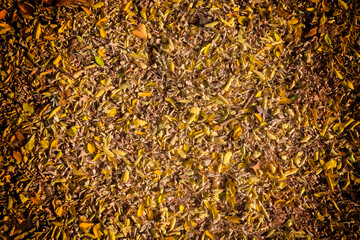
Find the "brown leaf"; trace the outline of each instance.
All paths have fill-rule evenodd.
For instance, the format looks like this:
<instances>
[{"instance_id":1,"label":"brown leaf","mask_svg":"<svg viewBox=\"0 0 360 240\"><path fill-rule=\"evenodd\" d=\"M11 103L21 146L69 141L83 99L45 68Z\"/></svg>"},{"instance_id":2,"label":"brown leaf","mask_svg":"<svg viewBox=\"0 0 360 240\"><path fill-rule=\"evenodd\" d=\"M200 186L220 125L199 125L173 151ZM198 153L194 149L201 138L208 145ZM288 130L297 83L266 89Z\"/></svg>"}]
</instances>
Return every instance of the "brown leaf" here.
<instances>
[{"instance_id":1,"label":"brown leaf","mask_svg":"<svg viewBox=\"0 0 360 240\"><path fill-rule=\"evenodd\" d=\"M20 130L17 130L15 133L17 139L22 142L23 140L24 142L25 138L21 132Z\"/></svg>"},{"instance_id":2,"label":"brown leaf","mask_svg":"<svg viewBox=\"0 0 360 240\"><path fill-rule=\"evenodd\" d=\"M22 160L22 156L20 152L15 151L13 152L13 156L17 161L21 161Z\"/></svg>"},{"instance_id":3,"label":"brown leaf","mask_svg":"<svg viewBox=\"0 0 360 240\"><path fill-rule=\"evenodd\" d=\"M23 15L32 15L33 11L34 11L33 7L30 6L23 3L18 3L18 7L20 11L20 14Z\"/></svg>"}]
</instances>

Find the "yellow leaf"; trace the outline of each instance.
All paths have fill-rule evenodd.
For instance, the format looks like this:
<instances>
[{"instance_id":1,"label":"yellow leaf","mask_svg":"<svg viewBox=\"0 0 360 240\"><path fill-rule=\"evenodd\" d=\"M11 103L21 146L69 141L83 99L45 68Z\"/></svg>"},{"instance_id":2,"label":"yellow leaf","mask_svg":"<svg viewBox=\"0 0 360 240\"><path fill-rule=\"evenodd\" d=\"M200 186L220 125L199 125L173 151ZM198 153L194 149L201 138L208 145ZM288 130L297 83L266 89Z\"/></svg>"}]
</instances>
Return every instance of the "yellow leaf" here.
<instances>
[{"instance_id":1,"label":"yellow leaf","mask_svg":"<svg viewBox=\"0 0 360 240\"><path fill-rule=\"evenodd\" d=\"M219 171L217 172L222 173L223 173L231 169L231 166L223 166L220 164L221 165Z\"/></svg>"},{"instance_id":2,"label":"yellow leaf","mask_svg":"<svg viewBox=\"0 0 360 240\"><path fill-rule=\"evenodd\" d=\"M36 134L32 135L27 144L25 145L25 149L31 151L33 149L35 141L35 135Z\"/></svg>"},{"instance_id":3,"label":"yellow leaf","mask_svg":"<svg viewBox=\"0 0 360 240\"><path fill-rule=\"evenodd\" d=\"M232 156L232 151L231 153L230 151L226 153L223 159L223 163L224 165L228 165Z\"/></svg>"},{"instance_id":4,"label":"yellow leaf","mask_svg":"<svg viewBox=\"0 0 360 240\"><path fill-rule=\"evenodd\" d=\"M155 174L161 176L163 173L161 170L156 170L152 172Z\"/></svg>"},{"instance_id":5,"label":"yellow leaf","mask_svg":"<svg viewBox=\"0 0 360 240\"><path fill-rule=\"evenodd\" d=\"M57 107L52 111L48 117L49 120L51 118L62 108L59 106Z\"/></svg>"},{"instance_id":6,"label":"yellow leaf","mask_svg":"<svg viewBox=\"0 0 360 240\"><path fill-rule=\"evenodd\" d=\"M103 27L100 27L100 33L101 37L105 39L107 35L107 34Z\"/></svg>"},{"instance_id":7,"label":"yellow leaf","mask_svg":"<svg viewBox=\"0 0 360 240\"><path fill-rule=\"evenodd\" d=\"M100 8L104 5L104 2L97 2L97 3L93 5L94 10L95 9Z\"/></svg>"},{"instance_id":8,"label":"yellow leaf","mask_svg":"<svg viewBox=\"0 0 360 240\"><path fill-rule=\"evenodd\" d=\"M115 108L111 109L111 110L107 112L107 116L112 117L114 117L116 115L117 111L117 110L118 109Z\"/></svg>"},{"instance_id":9,"label":"yellow leaf","mask_svg":"<svg viewBox=\"0 0 360 240\"><path fill-rule=\"evenodd\" d=\"M117 155L121 156L125 156L126 154L127 153L123 151L118 149L115 149L111 151Z\"/></svg>"},{"instance_id":10,"label":"yellow leaf","mask_svg":"<svg viewBox=\"0 0 360 240\"><path fill-rule=\"evenodd\" d=\"M263 119L260 114L256 113L255 114L256 118L258 119L261 124L263 121Z\"/></svg>"},{"instance_id":11,"label":"yellow leaf","mask_svg":"<svg viewBox=\"0 0 360 240\"><path fill-rule=\"evenodd\" d=\"M220 216L216 207L216 205L213 201L213 203L211 203L210 207L211 209L214 221L218 221L220 220Z\"/></svg>"},{"instance_id":12,"label":"yellow leaf","mask_svg":"<svg viewBox=\"0 0 360 240\"><path fill-rule=\"evenodd\" d=\"M205 235L212 239L213 240L214 240L214 235L210 232L206 230L205 233Z\"/></svg>"},{"instance_id":13,"label":"yellow leaf","mask_svg":"<svg viewBox=\"0 0 360 240\"><path fill-rule=\"evenodd\" d=\"M137 215L139 217L141 217L143 214L144 209L144 205L142 204L140 204L138 208Z\"/></svg>"},{"instance_id":14,"label":"yellow leaf","mask_svg":"<svg viewBox=\"0 0 360 240\"><path fill-rule=\"evenodd\" d=\"M132 32L134 36L144 39L147 39L147 32L146 28L144 24L141 23L139 24L137 29L133 30L133 32Z\"/></svg>"},{"instance_id":15,"label":"yellow leaf","mask_svg":"<svg viewBox=\"0 0 360 240\"><path fill-rule=\"evenodd\" d=\"M236 128L233 135L233 139L235 140L239 139L240 136L242 132L242 128L240 126Z\"/></svg>"},{"instance_id":16,"label":"yellow leaf","mask_svg":"<svg viewBox=\"0 0 360 240\"><path fill-rule=\"evenodd\" d=\"M132 1L129 1L125 6L123 9L123 11L128 12L129 12L130 8L132 4Z\"/></svg>"},{"instance_id":17,"label":"yellow leaf","mask_svg":"<svg viewBox=\"0 0 360 240\"><path fill-rule=\"evenodd\" d=\"M182 148L179 148L177 151L180 157L184 159L186 158L186 154Z\"/></svg>"},{"instance_id":18,"label":"yellow leaf","mask_svg":"<svg viewBox=\"0 0 360 240\"><path fill-rule=\"evenodd\" d=\"M104 25L103 24L109 21L109 19L105 18L103 18L99 20L96 24L96 25L100 27Z\"/></svg>"},{"instance_id":19,"label":"yellow leaf","mask_svg":"<svg viewBox=\"0 0 360 240\"><path fill-rule=\"evenodd\" d=\"M298 172L299 169L297 168L292 168L294 169L290 169L284 172L284 176L289 176L295 174L297 172Z\"/></svg>"},{"instance_id":20,"label":"yellow leaf","mask_svg":"<svg viewBox=\"0 0 360 240\"><path fill-rule=\"evenodd\" d=\"M96 161L102 157L102 155L103 154L99 153L94 157L93 161Z\"/></svg>"},{"instance_id":21,"label":"yellow leaf","mask_svg":"<svg viewBox=\"0 0 360 240\"><path fill-rule=\"evenodd\" d=\"M152 92L139 92L138 95L140 97L147 97L152 95Z\"/></svg>"},{"instance_id":22,"label":"yellow leaf","mask_svg":"<svg viewBox=\"0 0 360 240\"><path fill-rule=\"evenodd\" d=\"M287 97L285 95L285 94L281 87L279 85L279 94L282 99Z\"/></svg>"},{"instance_id":23,"label":"yellow leaf","mask_svg":"<svg viewBox=\"0 0 360 240\"><path fill-rule=\"evenodd\" d=\"M261 72L256 70L252 70L252 72L256 74L262 81L266 81L266 76Z\"/></svg>"},{"instance_id":24,"label":"yellow leaf","mask_svg":"<svg viewBox=\"0 0 360 240\"><path fill-rule=\"evenodd\" d=\"M220 19L222 23L223 22L226 26L228 26L232 28L235 26L234 19L235 18L230 18L230 20L228 21L224 20L220 15Z\"/></svg>"},{"instance_id":25,"label":"yellow leaf","mask_svg":"<svg viewBox=\"0 0 360 240\"><path fill-rule=\"evenodd\" d=\"M214 21L216 22L209 23L204 26L206 27L211 28L216 26L219 22L220 21Z\"/></svg>"},{"instance_id":26,"label":"yellow leaf","mask_svg":"<svg viewBox=\"0 0 360 240\"><path fill-rule=\"evenodd\" d=\"M331 39L327 33L324 38L327 44L331 46L332 41L331 40Z\"/></svg>"},{"instance_id":27,"label":"yellow leaf","mask_svg":"<svg viewBox=\"0 0 360 240\"><path fill-rule=\"evenodd\" d=\"M200 50L200 53L204 53L202 54L206 56L209 52L211 45L211 43L208 44Z\"/></svg>"},{"instance_id":28,"label":"yellow leaf","mask_svg":"<svg viewBox=\"0 0 360 240\"><path fill-rule=\"evenodd\" d=\"M290 104L291 102L291 100L287 98L283 98L279 100L278 103L281 104Z\"/></svg>"},{"instance_id":29,"label":"yellow leaf","mask_svg":"<svg viewBox=\"0 0 360 240\"><path fill-rule=\"evenodd\" d=\"M23 194L19 194L20 199L22 203L26 203L24 202L28 201L29 198L25 197Z\"/></svg>"},{"instance_id":30,"label":"yellow leaf","mask_svg":"<svg viewBox=\"0 0 360 240\"><path fill-rule=\"evenodd\" d=\"M268 132L267 135L268 138L272 140L277 140L277 137L271 133Z\"/></svg>"},{"instance_id":31,"label":"yellow leaf","mask_svg":"<svg viewBox=\"0 0 360 240\"><path fill-rule=\"evenodd\" d=\"M304 137L300 140L301 143L305 143L309 141L312 136L308 135Z\"/></svg>"},{"instance_id":32,"label":"yellow leaf","mask_svg":"<svg viewBox=\"0 0 360 240\"><path fill-rule=\"evenodd\" d=\"M34 114L34 110L33 106L29 105L31 104L25 103L23 105L23 110L32 114L33 112Z\"/></svg>"},{"instance_id":33,"label":"yellow leaf","mask_svg":"<svg viewBox=\"0 0 360 240\"><path fill-rule=\"evenodd\" d=\"M141 127L146 125L148 123L145 121L137 118L132 120L134 126L137 127L141 126Z\"/></svg>"},{"instance_id":34,"label":"yellow leaf","mask_svg":"<svg viewBox=\"0 0 360 240\"><path fill-rule=\"evenodd\" d=\"M113 231L109 230L109 236L110 240L116 240L115 233Z\"/></svg>"},{"instance_id":35,"label":"yellow leaf","mask_svg":"<svg viewBox=\"0 0 360 240\"><path fill-rule=\"evenodd\" d=\"M338 0L338 5L342 8L346 10L348 9L348 5L343 1L342 0Z\"/></svg>"},{"instance_id":36,"label":"yellow leaf","mask_svg":"<svg viewBox=\"0 0 360 240\"><path fill-rule=\"evenodd\" d=\"M72 172L74 176L86 176L86 174L80 170L74 169L73 168Z\"/></svg>"},{"instance_id":37,"label":"yellow leaf","mask_svg":"<svg viewBox=\"0 0 360 240\"><path fill-rule=\"evenodd\" d=\"M91 154L95 152L96 149L94 144L91 142L90 141L87 145L87 148L88 150Z\"/></svg>"},{"instance_id":38,"label":"yellow leaf","mask_svg":"<svg viewBox=\"0 0 360 240\"><path fill-rule=\"evenodd\" d=\"M147 20L146 9L148 7L144 6L141 11L140 14L143 18L145 20Z\"/></svg>"},{"instance_id":39,"label":"yellow leaf","mask_svg":"<svg viewBox=\"0 0 360 240\"><path fill-rule=\"evenodd\" d=\"M57 68L59 65L59 63L61 59L61 55L59 53L58 55L53 62L53 63Z\"/></svg>"},{"instance_id":40,"label":"yellow leaf","mask_svg":"<svg viewBox=\"0 0 360 240\"><path fill-rule=\"evenodd\" d=\"M328 175L327 174L326 179L328 184L331 191L332 193L334 190L334 185L333 185L331 177Z\"/></svg>"},{"instance_id":41,"label":"yellow leaf","mask_svg":"<svg viewBox=\"0 0 360 240\"><path fill-rule=\"evenodd\" d=\"M63 206L61 206L59 207L55 210L55 212L60 218L63 214L64 212Z\"/></svg>"},{"instance_id":42,"label":"yellow leaf","mask_svg":"<svg viewBox=\"0 0 360 240\"><path fill-rule=\"evenodd\" d=\"M336 74L339 79L343 79L343 77L341 73L342 72L340 72L335 69L334 70Z\"/></svg>"},{"instance_id":43,"label":"yellow leaf","mask_svg":"<svg viewBox=\"0 0 360 240\"><path fill-rule=\"evenodd\" d=\"M84 229L88 229L92 227L94 224L95 223L90 223L82 222L82 224L81 222L79 226Z\"/></svg>"},{"instance_id":44,"label":"yellow leaf","mask_svg":"<svg viewBox=\"0 0 360 240\"><path fill-rule=\"evenodd\" d=\"M354 86L352 82L348 81L347 82L347 86L352 90L354 90Z\"/></svg>"},{"instance_id":45,"label":"yellow leaf","mask_svg":"<svg viewBox=\"0 0 360 240\"><path fill-rule=\"evenodd\" d=\"M35 34L35 39L39 39L41 34L41 25L39 22L36 27Z\"/></svg>"},{"instance_id":46,"label":"yellow leaf","mask_svg":"<svg viewBox=\"0 0 360 240\"><path fill-rule=\"evenodd\" d=\"M300 21L294 17L287 22L291 25L292 25L296 24Z\"/></svg>"},{"instance_id":47,"label":"yellow leaf","mask_svg":"<svg viewBox=\"0 0 360 240\"><path fill-rule=\"evenodd\" d=\"M240 218L236 216L227 216L226 219L233 222L234 223L235 223L239 224L241 219L242 218Z\"/></svg>"},{"instance_id":48,"label":"yellow leaf","mask_svg":"<svg viewBox=\"0 0 360 240\"><path fill-rule=\"evenodd\" d=\"M83 10L84 10L87 15L91 15L92 13L89 9L83 6L81 6Z\"/></svg>"},{"instance_id":49,"label":"yellow leaf","mask_svg":"<svg viewBox=\"0 0 360 240\"><path fill-rule=\"evenodd\" d=\"M9 210L12 209L14 201L12 197L9 195L8 196L7 210L8 208Z\"/></svg>"},{"instance_id":50,"label":"yellow leaf","mask_svg":"<svg viewBox=\"0 0 360 240\"><path fill-rule=\"evenodd\" d=\"M128 170L126 169L123 174L122 177L122 181L126 183L129 179L129 174L130 174Z\"/></svg>"},{"instance_id":51,"label":"yellow leaf","mask_svg":"<svg viewBox=\"0 0 360 240\"><path fill-rule=\"evenodd\" d=\"M103 149L105 154L110 158L115 158L115 157L114 153L110 151L107 147L104 147Z\"/></svg>"},{"instance_id":52,"label":"yellow leaf","mask_svg":"<svg viewBox=\"0 0 360 240\"><path fill-rule=\"evenodd\" d=\"M101 238L102 234L103 235L101 231L100 230L100 225L99 223L95 225L92 230L93 230L94 236L97 238Z\"/></svg>"},{"instance_id":53,"label":"yellow leaf","mask_svg":"<svg viewBox=\"0 0 360 240\"><path fill-rule=\"evenodd\" d=\"M53 148L57 148L58 144L58 140L54 140L51 144L50 147Z\"/></svg>"},{"instance_id":54,"label":"yellow leaf","mask_svg":"<svg viewBox=\"0 0 360 240\"><path fill-rule=\"evenodd\" d=\"M256 98L261 97L262 91L258 91L256 95L255 96Z\"/></svg>"},{"instance_id":55,"label":"yellow leaf","mask_svg":"<svg viewBox=\"0 0 360 240\"><path fill-rule=\"evenodd\" d=\"M332 159L330 160L324 164L323 169L326 170L333 168L335 168L337 166L337 162L334 160Z\"/></svg>"},{"instance_id":56,"label":"yellow leaf","mask_svg":"<svg viewBox=\"0 0 360 240\"><path fill-rule=\"evenodd\" d=\"M202 110L198 107L192 107L191 109L190 107L190 113L192 114L196 114L194 115L199 114L200 110Z\"/></svg>"},{"instance_id":57,"label":"yellow leaf","mask_svg":"<svg viewBox=\"0 0 360 240\"><path fill-rule=\"evenodd\" d=\"M104 91L106 90L102 89L100 90L95 94L94 98L97 98L101 96L106 92Z\"/></svg>"}]
</instances>

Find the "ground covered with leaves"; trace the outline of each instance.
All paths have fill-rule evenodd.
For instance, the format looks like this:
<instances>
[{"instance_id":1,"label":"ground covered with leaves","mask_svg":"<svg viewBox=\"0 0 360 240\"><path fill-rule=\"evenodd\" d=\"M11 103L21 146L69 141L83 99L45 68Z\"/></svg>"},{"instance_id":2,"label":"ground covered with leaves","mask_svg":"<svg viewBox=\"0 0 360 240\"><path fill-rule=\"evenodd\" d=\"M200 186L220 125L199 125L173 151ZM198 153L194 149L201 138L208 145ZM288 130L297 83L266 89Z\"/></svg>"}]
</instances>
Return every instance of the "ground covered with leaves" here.
<instances>
[{"instance_id":1,"label":"ground covered with leaves","mask_svg":"<svg viewBox=\"0 0 360 240\"><path fill-rule=\"evenodd\" d=\"M0 234L3 239L147 239L302 239L360 239L360 153L359 149L360 107L359 61L360 55L360 2L340 0L282 1L271 0L237 1L196 1L182 0L126 1L104 0L97 1L3 0L0 4L0 111L1 147L0 158Z\"/></svg>"}]
</instances>

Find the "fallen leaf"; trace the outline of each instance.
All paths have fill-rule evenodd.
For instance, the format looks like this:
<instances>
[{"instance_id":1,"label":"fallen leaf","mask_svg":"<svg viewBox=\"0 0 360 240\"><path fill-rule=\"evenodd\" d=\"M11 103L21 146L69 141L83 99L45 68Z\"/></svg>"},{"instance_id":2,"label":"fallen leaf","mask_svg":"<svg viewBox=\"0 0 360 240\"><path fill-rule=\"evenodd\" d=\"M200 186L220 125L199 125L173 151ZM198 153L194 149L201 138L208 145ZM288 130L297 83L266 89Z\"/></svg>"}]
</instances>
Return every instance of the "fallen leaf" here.
<instances>
[{"instance_id":1,"label":"fallen leaf","mask_svg":"<svg viewBox=\"0 0 360 240\"><path fill-rule=\"evenodd\" d=\"M22 160L22 156L20 152L14 151L13 154L14 159L18 160L16 161L21 161Z\"/></svg>"},{"instance_id":2,"label":"fallen leaf","mask_svg":"<svg viewBox=\"0 0 360 240\"><path fill-rule=\"evenodd\" d=\"M146 28L144 24L140 23L137 28L138 29L133 30L133 32L132 32L134 36L144 39L147 39L147 32Z\"/></svg>"},{"instance_id":3,"label":"fallen leaf","mask_svg":"<svg viewBox=\"0 0 360 240\"><path fill-rule=\"evenodd\" d=\"M5 10L0 11L0 20L4 19L7 13L7 10L3 9Z\"/></svg>"},{"instance_id":4,"label":"fallen leaf","mask_svg":"<svg viewBox=\"0 0 360 240\"><path fill-rule=\"evenodd\" d=\"M91 154L95 152L96 149L94 144L90 142L87 144L87 148L88 150Z\"/></svg>"},{"instance_id":5,"label":"fallen leaf","mask_svg":"<svg viewBox=\"0 0 360 240\"><path fill-rule=\"evenodd\" d=\"M99 56L95 56L95 61L98 65L103 66L105 65L104 62Z\"/></svg>"}]
</instances>

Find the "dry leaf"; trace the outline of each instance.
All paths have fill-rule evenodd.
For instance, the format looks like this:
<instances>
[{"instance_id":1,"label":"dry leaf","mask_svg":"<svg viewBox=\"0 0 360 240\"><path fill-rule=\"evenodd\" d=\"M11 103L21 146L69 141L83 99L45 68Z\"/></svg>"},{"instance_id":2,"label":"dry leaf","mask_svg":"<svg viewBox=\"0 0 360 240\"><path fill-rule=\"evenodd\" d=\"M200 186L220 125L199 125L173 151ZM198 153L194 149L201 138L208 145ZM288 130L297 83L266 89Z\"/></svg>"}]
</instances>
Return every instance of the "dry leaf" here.
<instances>
[{"instance_id":1,"label":"dry leaf","mask_svg":"<svg viewBox=\"0 0 360 240\"><path fill-rule=\"evenodd\" d=\"M7 13L7 10L3 9L5 10L0 11L0 20L4 19Z\"/></svg>"},{"instance_id":2,"label":"dry leaf","mask_svg":"<svg viewBox=\"0 0 360 240\"><path fill-rule=\"evenodd\" d=\"M133 35L143 39L147 39L147 33L146 26L144 24L140 23L137 28L138 29L133 30Z\"/></svg>"},{"instance_id":3,"label":"dry leaf","mask_svg":"<svg viewBox=\"0 0 360 240\"><path fill-rule=\"evenodd\" d=\"M15 151L13 152L13 156L17 161L21 161L22 160L22 156L20 152Z\"/></svg>"}]
</instances>

